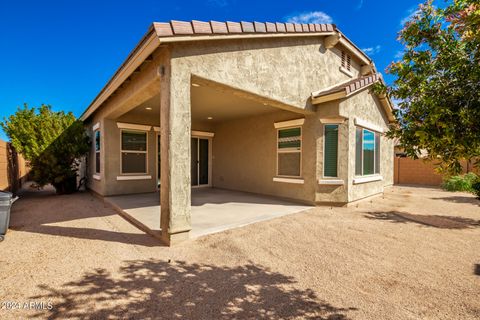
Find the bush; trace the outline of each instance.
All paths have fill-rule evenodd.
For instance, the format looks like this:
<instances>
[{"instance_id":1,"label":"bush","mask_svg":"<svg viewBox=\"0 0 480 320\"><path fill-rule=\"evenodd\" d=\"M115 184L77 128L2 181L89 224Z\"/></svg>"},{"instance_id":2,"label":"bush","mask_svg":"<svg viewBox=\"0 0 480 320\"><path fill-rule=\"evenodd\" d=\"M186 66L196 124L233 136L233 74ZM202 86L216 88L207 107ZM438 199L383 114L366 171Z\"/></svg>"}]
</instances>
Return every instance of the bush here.
<instances>
[{"instance_id":1,"label":"bush","mask_svg":"<svg viewBox=\"0 0 480 320\"><path fill-rule=\"evenodd\" d=\"M459 191L470 192L475 193L473 185L478 182L479 178L475 173L466 173L468 174L452 176L444 180L443 185L442 183L442 188L448 191L454 191L452 192Z\"/></svg>"},{"instance_id":2,"label":"bush","mask_svg":"<svg viewBox=\"0 0 480 320\"><path fill-rule=\"evenodd\" d=\"M480 176L472 185L473 193L476 195L479 200L480 198Z\"/></svg>"},{"instance_id":3,"label":"bush","mask_svg":"<svg viewBox=\"0 0 480 320\"><path fill-rule=\"evenodd\" d=\"M19 108L17 112L0 124L6 133L15 149L25 157L31 168L30 174L33 180L41 186L51 183L58 193L62 194L75 192L77 188L76 184L77 170L80 158L88 152L90 146L88 137L81 121L77 120L71 112L54 112L49 105L43 105L37 108L29 108L26 104L23 108Z\"/></svg>"}]
</instances>

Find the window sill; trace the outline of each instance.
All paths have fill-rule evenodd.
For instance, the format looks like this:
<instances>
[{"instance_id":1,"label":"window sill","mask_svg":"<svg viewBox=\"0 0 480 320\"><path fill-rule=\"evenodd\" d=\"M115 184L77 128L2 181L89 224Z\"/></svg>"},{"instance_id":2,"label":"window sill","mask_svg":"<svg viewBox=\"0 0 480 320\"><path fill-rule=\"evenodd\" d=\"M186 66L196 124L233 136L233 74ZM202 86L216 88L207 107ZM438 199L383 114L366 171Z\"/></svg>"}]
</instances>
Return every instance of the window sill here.
<instances>
[{"instance_id":1,"label":"window sill","mask_svg":"<svg viewBox=\"0 0 480 320\"><path fill-rule=\"evenodd\" d=\"M95 174L91 177L95 180L101 181L99 180L101 180L101 176L99 174Z\"/></svg>"},{"instance_id":2,"label":"window sill","mask_svg":"<svg viewBox=\"0 0 480 320\"><path fill-rule=\"evenodd\" d=\"M138 180L149 180L153 178L149 175L125 175L123 176L117 176L116 180L117 179L119 181Z\"/></svg>"},{"instance_id":3,"label":"window sill","mask_svg":"<svg viewBox=\"0 0 480 320\"><path fill-rule=\"evenodd\" d=\"M340 67L339 70L350 77L353 77L353 73L344 67Z\"/></svg>"},{"instance_id":4,"label":"window sill","mask_svg":"<svg viewBox=\"0 0 480 320\"><path fill-rule=\"evenodd\" d=\"M320 179L318 182L318 184L323 185L344 185L344 180L338 179Z\"/></svg>"},{"instance_id":5,"label":"window sill","mask_svg":"<svg viewBox=\"0 0 480 320\"><path fill-rule=\"evenodd\" d=\"M274 177L273 180L275 182L291 183L294 184L304 184L304 179L302 178L288 178L278 177Z\"/></svg>"},{"instance_id":6,"label":"window sill","mask_svg":"<svg viewBox=\"0 0 480 320\"><path fill-rule=\"evenodd\" d=\"M354 178L353 180L353 184L360 184L370 182L379 181L383 180L383 177L380 175L371 175L373 176L369 176Z\"/></svg>"}]
</instances>

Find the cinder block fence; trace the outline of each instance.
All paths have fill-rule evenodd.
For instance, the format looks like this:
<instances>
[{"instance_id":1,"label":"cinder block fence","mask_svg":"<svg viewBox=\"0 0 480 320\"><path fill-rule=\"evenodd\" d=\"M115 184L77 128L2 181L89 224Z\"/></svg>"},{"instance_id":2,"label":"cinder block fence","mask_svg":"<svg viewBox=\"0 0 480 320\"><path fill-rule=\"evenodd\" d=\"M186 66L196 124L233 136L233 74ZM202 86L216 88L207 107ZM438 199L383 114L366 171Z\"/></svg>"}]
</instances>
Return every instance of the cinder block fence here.
<instances>
[{"instance_id":1,"label":"cinder block fence","mask_svg":"<svg viewBox=\"0 0 480 320\"><path fill-rule=\"evenodd\" d=\"M5 191L9 191L16 192L27 179L28 171L28 167L25 160L20 154L16 153L14 149L10 143L0 140L0 190Z\"/></svg>"},{"instance_id":2,"label":"cinder block fence","mask_svg":"<svg viewBox=\"0 0 480 320\"><path fill-rule=\"evenodd\" d=\"M435 164L421 159L414 159L403 157L395 157L394 164L394 184L405 184L424 185L439 186L443 180L443 176L435 172ZM462 161L463 173L473 171L472 165L467 165L466 161Z\"/></svg>"}]
</instances>

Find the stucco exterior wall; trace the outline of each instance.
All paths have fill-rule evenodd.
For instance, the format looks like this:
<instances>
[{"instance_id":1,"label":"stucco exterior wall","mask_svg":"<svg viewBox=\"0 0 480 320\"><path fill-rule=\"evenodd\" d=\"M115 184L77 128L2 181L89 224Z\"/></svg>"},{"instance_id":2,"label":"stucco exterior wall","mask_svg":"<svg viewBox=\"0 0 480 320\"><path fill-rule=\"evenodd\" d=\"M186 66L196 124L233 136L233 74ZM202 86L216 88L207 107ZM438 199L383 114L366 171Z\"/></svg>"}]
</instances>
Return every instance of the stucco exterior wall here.
<instances>
[{"instance_id":1,"label":"stucco exterior wall","mask_svg":"<svg viewBox=\"0 0 480 320\"><path fill-rule=\"evenodd\" d=\"M348 185L347 183L349 174L350 174L348 166L349 152L349 123L347 122L339 123L338 138L338 154L337 171L338 175L336 178L324 176L324 132L325 124L321 123L322 116L318 116L324 113L320 111L317 115L316 136L316 151L317 155L316 168L316 172L317 184L315 190L315 203L320 204L331 202L341 204L348 201ZM331 180L336 179L345 181L343 185L332 185L322 184L320 180Z\"/></svg>"},{"instance_id":2,"label":"stucco exterior wall","mask_svg":"<svg viewBox=\"0 0 480 320\"><path fill-rule=\"evenodd\" d=\"M152 73L161 70L160 66L167 66L170 112L168 122L171 135L169 159L182 170L173 169L172 174L186 171L190 154L190 144L185 133L194 130L214 132L212 168L212 186L217 187L273 195L311 203L337 202L342 203L356 200L383 191L383 186L393 184L393 143L382 136L381 145L381 167L382 181L353 185L355 166L355 129L354 118L358 117L386 129L387 120L377 99L366 90L341 101L335 101L312 107L309 99L312 92L352 79L339 70L341 63L341 48L325 49L322 37L293 37L286 38L204 41L201 46L194 42L177 43L168 49L171 54L170 64L165 63L164 47L159 49L150 65L132 79L126 89L133 93L128 96L129 106L146 100L160 91L160 82ZM120 129L116 126L117 121L122 122L160 126L161 118L128 113L116 118L106 117L116 113L115 104L125 108L125 104L119 97L107 102L108 111L99 109L86 126L90 128L99 121L102 134L101 181L91 179L93 167L89 166L90 188L101 195L109 195L157 191L157 131L148 131L148 180L136 180L118 181L120 174ZM191 79L193 75L287 104L298 109L299 114L282 111L229 121L217 124L191 122ZM302 128L302 169L303 185L272 181L276 174L276 131L274 122L305 117L305 122ZM346 182L342 185L326 185L319 183L323 178L323 142L324 127L320 119L340 117L347 119L339 125L338 179ZM190 184L189 174L176 175L174 189ZM352 56L352 73L354 77L359 77L360 63ZM142 81L146 83L142 91L138 91L141 98L136 98L134 92ZM93 143L89 163L94 164Z\"/></svg>"},{"instance_id":3,"label":"stucco exterior wall","mask_svg":"<svg viewBox=\"0 0 480 320\"><path fill-rule=\"evenodd\" d=\"M303 116L281 111L258 116L223 122L216 126L213 142L213 163L212 178L214 187L251 192L298 200L302 202L314 203L315 175L315 131L313 127L315 120L313 116L307 117L302 128L302 176L304 180L304 184L297 184L273 181L276 176L277 150L277 130L274 126L274 122L303 118Z\"/></svg>"},{"instance_id":4,"label":"stucco exterior wall","mask_svg":"<svg viewBox=\"0 0 480 320\"><path fill-rule=\"evenodd\" d=\"M104 178L106 186L104 192L104 196L122 194L151 192L156 190L157 183L156 174L156 132L152 130L147 131L147 171L146 175L151 177L150 179L142 180L117 180L117 176L121 176L121 160L120 147L121 129L118 128L116 120L105 119L104 124L105 130L104 139L106 143L105 150L105 171ZM136 176L142 174L135 174Z\"/></svg>"},{"instance_id":5,"label":"stucco exterior wall","mask_svg":"<svg viewBox=\"0 0 480 320\"><path fill-rule=\"evenodd\" d=\"M340 114L348 118L349 134L349 146L348 169L350 173L348 177L348 202L350 202L383 192L385 186L393 185L394 147L393 140L386 138L385 135L381 135L380 142L380 174L383 180L369 182L358 184L354 184L355 172L355 147L356 131L355 118L361 119L379 127L383 128L385 132L388 131L388 121L385 113L380 103L373 93L368 89L360 92L348 98L340 103Z\"/></svg>"},{"instance_id":6,"label":"stucco exterior wall","mask_svg":"<svg viewBox=\"0 0 480 320\"><path fill-rule=\"evenodd\" d=\"M85 122L85 127L90 138L91 142L90 150L87 159L87 164L86 171L88 182L88 188L100 195L104 195L105 184L105 180L102 178L105 171L104 151L105 143L103 138L104 134L104 130L103 119L100 115L95 115L87 122ZM100 154L101 159L100 162L100 174L95 174L95 146L93 126L98 125L101 133ZM95 179L94 175L100 176L100 180Z\"/></svg>"},{"instance_id":7,"label":"stucco exterior wall","mask_svg":"<svg viewBox=\"0 0 480 320\"><path fill-rule=\"evenodd\" d=\"M157 136L161 132L157 132L152 128L160 125L160 118L132 113L128 113L116 119L101 119L95 122L95 120L87 126L93 141L93 131L90 129L98 122L100 123L101 136L101 169L100 180L93 179L95 158L94 144L92 144L89 160L88 174L89 180L89 188L101 195L105 196L136 193L153 192L157 190ZM117 176L122 176L121 171L121 162L120 145L121 129L118 128L117 122L133 124L139 124L153 126L147 133L147 175L151 176L151 179L141 180L117 180ZM214 130L212 125L204 122L195 123L192 125L193 130L208 131L210 132Z\"/></svg>"},{"instance_id":8,"label":"stucco exterior wall","mask_svg":"<svg viewBox=\"0 0 480 320\"><path fill-rule=\"evenodd\" d=\"M177 43L172 49L172 70L185 81L190 78L190 74L195 75L289 104L298 108L313 110L309 100L311 93L320 89L352 79L338 70L341 65L341 50L337 48L328 50L324 48L323 37L292 37L285 38L204 41L201 46L194 42ZM352 56L352 72L354 77L358 76L360 66ZM175 77L172 73L172 82Z\"/></svg>"}]
</instances>

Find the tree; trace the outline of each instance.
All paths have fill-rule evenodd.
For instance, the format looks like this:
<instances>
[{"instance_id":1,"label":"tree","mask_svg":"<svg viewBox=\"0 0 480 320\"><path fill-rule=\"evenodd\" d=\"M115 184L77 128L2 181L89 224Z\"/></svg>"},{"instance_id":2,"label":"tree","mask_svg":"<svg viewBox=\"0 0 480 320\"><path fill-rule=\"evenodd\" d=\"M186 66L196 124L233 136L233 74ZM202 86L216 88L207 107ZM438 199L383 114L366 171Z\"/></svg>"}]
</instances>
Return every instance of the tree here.
<instances>
[{"instance_id":1,"label":"tree","mask_svg":"<svg viewBox=\"0 0 480 320\"><path fill-rule=\"evenodd\" d=\"M399 33L399 40L405 47L402 59L392 63L386 70L397 77L393 85L387 89L391 97L400 101L397 110L395 111L398 122L388 133L389 137L398 138L408 156L417 158L420 150L427 150L429 160L437 161L445 172L453 174L461 171L460 161L464 159L477 159L476 166L480 155L480 7L478 0L455 0L448 2L446 8L437 8L431 0L419 6L417 12Z\"/></svg>"},{"instance_id":2,"label":"tree","mask_svg":"<svg viewBox=\"0 0 480 320\"><path fill-rule=\"evenodd\" d=\"M15 149L28 161L31 168L31 175L34 181L43 186L50 182L59 194L72 192L76 190L76 180L79 158L87 153L89 149L89 139L81 121L76 120L72 113L54 112L49 105L42 105L37 108L30 108L25 104L23 108L19 108L16 113L12 115L1 124Z\"/></svg>"}]
</instances>

